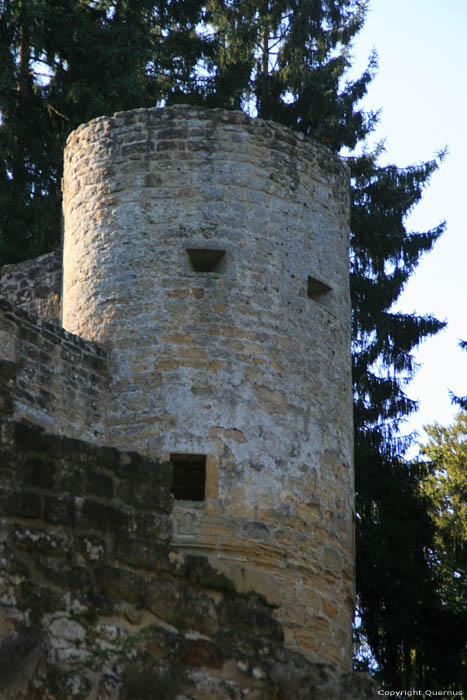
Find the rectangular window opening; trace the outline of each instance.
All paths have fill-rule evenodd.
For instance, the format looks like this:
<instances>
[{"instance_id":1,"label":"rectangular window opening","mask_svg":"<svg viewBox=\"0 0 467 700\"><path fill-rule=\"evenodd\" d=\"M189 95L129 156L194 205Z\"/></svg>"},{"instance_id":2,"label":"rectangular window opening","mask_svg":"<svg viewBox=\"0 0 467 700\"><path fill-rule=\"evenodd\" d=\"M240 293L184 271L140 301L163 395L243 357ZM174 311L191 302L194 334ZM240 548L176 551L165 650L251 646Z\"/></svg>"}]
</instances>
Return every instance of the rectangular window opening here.
<instances>
[{"instance_id":1,"label":"rectangular window opening","mask_svg":"<svg viewBox=\"0 0 467 700\"><path fill-rule=\"evenodd\" d=\"M318 301L322 301L325 296L331 291L331 287L320 281L315 278L308 276L307 287L307 293L308 297L314 300Z\"/></svg>"},{"instance_id":2,"label":"rectangular window opening","mask_svg":"<svg viewBox=\"0 0 467 700\"><path fill-rule=\"evenodd\" d=\"M205 501L206 461L206 454L170 454L170 460L172 467L173 477L171 490L172 494L176 500Z\"/></svg>"},{"instance_id":3,"label":"rectangular window opening","mask_svg":"<svg viewBox=\"0 0 467 700\"><path fill-rule=\"evenodd\" d=\"M191 267L194 271L201 272L212 272L219 271L225 255L225 250L201 248L186 248Z\"/></svg>"}]
</instances>

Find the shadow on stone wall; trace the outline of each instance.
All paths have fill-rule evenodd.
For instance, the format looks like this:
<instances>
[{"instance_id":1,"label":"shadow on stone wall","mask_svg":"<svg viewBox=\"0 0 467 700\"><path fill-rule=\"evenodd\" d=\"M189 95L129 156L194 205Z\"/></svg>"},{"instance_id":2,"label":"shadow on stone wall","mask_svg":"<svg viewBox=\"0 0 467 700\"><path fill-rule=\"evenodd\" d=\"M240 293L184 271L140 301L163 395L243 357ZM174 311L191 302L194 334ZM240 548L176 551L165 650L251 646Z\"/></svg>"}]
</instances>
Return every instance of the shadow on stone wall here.
<instances>
[{"instance_id":1,"label":"shadow on stone wall","mask_svg":"<svg viewBox=\"0 0 467 700\"><path fill-rule=\"evenodd\" d=\"M282 646L282 627L272 618L273 609L257 594L237 594L231 582L213 570L204 556L184 556L171 547L171 476L169 463L150 461L138 455L49 434L31 423L8 420L9 402L3 391L2 409L3 415L0 466L2 572L0 578L2 621L0 629L0 697L32 700L99 699L143 700L169 698L279 700L331 698L346 700L377 697L373 683L365 676L337 674L331 666L311 664Z\"/></svg>"}]
</instances>

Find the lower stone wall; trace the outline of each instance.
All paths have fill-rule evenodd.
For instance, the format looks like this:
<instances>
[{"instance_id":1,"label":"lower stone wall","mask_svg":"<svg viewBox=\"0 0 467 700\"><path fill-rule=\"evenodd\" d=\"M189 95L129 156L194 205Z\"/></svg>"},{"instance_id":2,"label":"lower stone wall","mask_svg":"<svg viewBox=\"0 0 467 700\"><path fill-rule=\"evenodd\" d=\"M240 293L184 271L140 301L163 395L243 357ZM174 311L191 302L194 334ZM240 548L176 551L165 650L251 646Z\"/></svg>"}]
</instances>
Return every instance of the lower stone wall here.
<instances>
[{"instance_id":1,"label":"lower stone wall","mask_svg":"<svg viewBox=\"0 0 467 700\"><path fill-rule=\"evenodd\" d=\"M8 300L0 299L0 361L9 366L7 386L13 402L13 411L16 417L28 419L52 432L80 438L99 443L105 442L105 422L104 415L107 387L107 364L105 352L94 344L83 340L56 325L31 316L11 305Z\"/></svg>"},{"instance_id":2,"label":"lower stone wall","mask_svg":"<svg viewBox=\"0 0 467 700\"><path fill-rule=\"evenodd\" d=\"M0 393L0 407L5 419L1 426L0 467L0 515L2 528L0 542L0 697L5 700L175 700L362 700L378 697L373 682L365 676L339 673L329 665L308 663L304 658L284 648L282 626L273 619L273 610L259 594L239 594L231 581L211 567L205 556L184 555L171 548L170 464L48 433L33 424L8 420L11 403L7 394Z\"/></svg>"},{"instance_id":3,"label":"lower stone wall","mask_svg":"<svg viewBox=\"0 0 467 700\"><path fill-rule=\"evenodd\" d=\"M0 268L0 296L7 299L18 308L29 314L57 324L61 324L62 259L62 250L57 250L50 253L16 264L5 265Z\"/></svg>"}]
</instances>

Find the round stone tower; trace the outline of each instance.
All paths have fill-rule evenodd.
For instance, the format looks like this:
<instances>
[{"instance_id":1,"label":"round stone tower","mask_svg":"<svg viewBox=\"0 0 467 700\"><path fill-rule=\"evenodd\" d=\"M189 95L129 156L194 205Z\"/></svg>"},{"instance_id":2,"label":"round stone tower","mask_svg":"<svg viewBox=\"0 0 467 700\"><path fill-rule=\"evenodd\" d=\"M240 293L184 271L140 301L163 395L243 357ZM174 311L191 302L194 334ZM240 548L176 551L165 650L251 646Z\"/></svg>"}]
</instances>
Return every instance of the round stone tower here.
<instances>
[{"instance_id":1,"label":"round stone tower","mask_svg":"<svg viewBox=\"0 0 467 700\"><path fill-rule=\"evenodd\" d=\"M251 119L242 113L181 106L164 109L142 109L93 120L70 134L65 155L63 326L74 333L102 344L108 352L110 378L106 443L150 455L169 457L174 471L174 552L203 554L242 591L256 590L274 605L288 644L314 660L350 670L353 597L353 521L352 412L350 365L350 312L348 270L349 175L337 157L301 135L274 123Z\"/></svg>"}]
</instances>

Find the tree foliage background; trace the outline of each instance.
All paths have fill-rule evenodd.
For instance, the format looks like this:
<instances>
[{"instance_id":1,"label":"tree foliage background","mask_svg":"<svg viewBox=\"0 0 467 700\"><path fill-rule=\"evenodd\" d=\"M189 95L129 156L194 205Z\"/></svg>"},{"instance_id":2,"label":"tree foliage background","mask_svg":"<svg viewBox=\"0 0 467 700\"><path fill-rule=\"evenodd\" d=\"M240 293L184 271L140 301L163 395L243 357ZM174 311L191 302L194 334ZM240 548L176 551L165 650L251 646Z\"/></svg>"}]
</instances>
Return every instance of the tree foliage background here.
<instances>
[{"instance_id":1,"label":"tree foliage background","mask_svg":"<svg viewBox=\"0 0 467 700\"><path fill-rule=\"evenodd\" d=\"M439 164L442 154L424 163L409 166L381 165L382 147L369 148L366 141L377 123L377 114L365 112L360 106L376 67L375 56L370 56L367 68L357 80L348 80L352 43L363 24L367 3L363 0L210 0L203 3L186 0L0 0L0 265L46 253L58 244L60 236L60 184L64 141L72 128L94 117L130 108L183 102L242 110L265 119L272 119L304 133L346 157L351 173L352 196L350 269L353 316L353 375L355 403L358 625L356 629L356 666L365 667L366 648L380 680L395 687L456 687L455 667L466 646L466 633L451 634L465 620L455 606L446 608L432 556L436 524L421 485L425 467L403 462L405 444L397 437L401 421L417 408L403 390L416 368L411 351L425 338L439 331L443 325L433 317L401 314L393 307L423 253L429 251L443 230L443 223L426 232L407 231L407 218Z\"/></svg>"},{"instance_id":2,"label":"tree foliage background","mask_svg":"<svg viewBox=\"0 0 467 700\"><path fill-rule=\"evenodd\" d=\"M459 639L458 645L461 650L464 642L464 653L451 660L451 678L455 678L458 688L465 688L467 684L467 655L465 651L465 642L467 619L467 414L464 409L458 413L452 425L444 427L436 423L425 427L428 439L421 449L421 454L425 468L425 475L422 482L422 489L428 503L428 510L435 525L435 533L431 553L432 565L437 579L437 591L445 613L452 621L449 631L451 637Z\"/></svg>"},{"instance_id":3,"label":"tree foliage background","mask_svg":"<svg viewBox=\"0 0 467 700\"><path fill-rule=\"evenodd\" d=\"M436 423L425 427L428 439L421 452L429 469L423 481L423 490L429 500L429 508L436 527L434 542L434 556L440 579L440 591L445 605L455 609L460 607L467 613L467 413L463 410L457 414L452 426L444 427Z\"/></svg>"}]
</instances>

